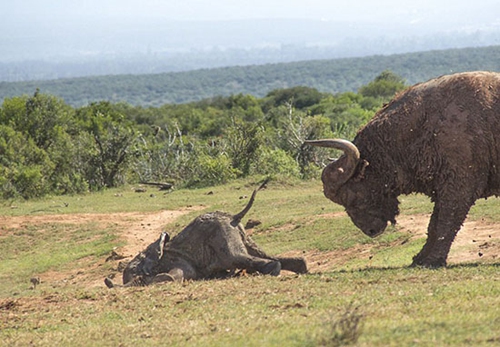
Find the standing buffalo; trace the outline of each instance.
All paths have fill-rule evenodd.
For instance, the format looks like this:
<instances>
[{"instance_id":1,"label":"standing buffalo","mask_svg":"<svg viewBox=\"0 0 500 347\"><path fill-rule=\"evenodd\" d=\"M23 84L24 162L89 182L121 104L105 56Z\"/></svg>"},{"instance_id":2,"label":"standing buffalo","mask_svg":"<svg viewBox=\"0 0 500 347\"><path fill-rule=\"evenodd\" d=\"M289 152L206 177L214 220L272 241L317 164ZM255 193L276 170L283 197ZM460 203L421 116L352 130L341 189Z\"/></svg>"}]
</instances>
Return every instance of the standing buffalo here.
<instances>
[{"instance_id":1,"label":"standing buffalo","mask_svg":"<svg viewBox=\"0 0 500 347\"><path fill-rule=\"evenodd\" d=\"M428 267L445 266L450 247L470 209L477 199L500 194L500 74L489 72L469 72L440 77L414 86L399 94L387 105L382 108L366 126L359 131L352 143L345 140L327 140L305 141L310 145L340 149L345 153L337 160L325 167L322 176L325 196L334 202L343 205L354 224L370 237L375 237L384 231L388 222L394 223L399 212L397 199L400 194L422 193L430 197L435 206L428 227L428 236L424 247L413 259L413 264Z\"/></svg>"},{"instance_id":2,"label":"standing buffalo","mask_svg":"<svg viewBox=\"0 0 500 347\"><path fill-rule=\"evenodd\" d=\"M281 269L292 271L298 273L307 273L307 267L303 258L293 258L271 257L264 253L251 239L246 233L241 221L253 204L257 191L264 186L265 181L259 189L255 190L245 208L235 216L222 212L207 213L197 217L177 235L171 241L167 233L162 233L159 239L150 245L127 265L123 273L123 286L132 286L145 285L161 282L217 278L230 276L238 269L245 270L249 273L257 272L276 276L280 274ZM110 288L116 286L110 279L106 277L105 284Z\"/></svg>"}]
</instances>

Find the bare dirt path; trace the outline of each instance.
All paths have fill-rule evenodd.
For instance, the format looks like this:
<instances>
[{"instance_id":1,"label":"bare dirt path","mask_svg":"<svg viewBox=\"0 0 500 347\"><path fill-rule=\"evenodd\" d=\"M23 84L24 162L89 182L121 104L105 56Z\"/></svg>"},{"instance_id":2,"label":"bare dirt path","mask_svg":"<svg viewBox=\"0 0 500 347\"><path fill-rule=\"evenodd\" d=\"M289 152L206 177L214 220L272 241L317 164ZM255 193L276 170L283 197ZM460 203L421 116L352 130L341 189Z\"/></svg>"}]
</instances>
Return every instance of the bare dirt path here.
<instances>
[{"instance_id":1,"label":"bare dirt path","mask_svg":"<svg viewBox=\"0 0 500 347\"><path fill-rule=\"evenodd\" d=\"M112 225L118 230L121 238L125 240L125 245L116 249L116 253L124 257L123 261L129 260L159 236L164 226L176 220L181 216L193 211L201 210L205 206L195 206L178 210L167 210L149 213L139 212L133 212L102 214L56 214L37 216L30 215L10 217L0 216L0 230L23 228L23 226L50 223L81 224L93 222L100 226L104 227ZM77 284L89 287L102 286L104 277L109 274L99 271L99 267L105 262L105 258L98 264L89 265L83 258L81 269L76 269L65 272L56 272L52 271L39 275L43 281L54 285Z\"/></svg>"},{"instance_id":2,"label":"bare dirt path","mask_svg":"<svg viewBox=\"0 0 500 347\"><path fill-rule=\"evenodd\" d=\"M453 243L448 260L449 264L483 260L500 259L500 230L500 225L483 221L478 221L466 220ZM428 223L430 218L430 214L426 215L419 215L399 216L398 223L403 230L409 232L416 237L425 237Z\"/></svg>"},{"instance_id":3,"label":"bare dirt path","mask_svg":"<svg viewBox=\"0 0 500 347\"><path fill-rule=\"evenodd\" d=\"M37 216L20 216L10 217L0 216L0 229L4 228L9 229L16 229L26 225L33 225L49 223L79 224L93 222L103 226L110 225L115 225L127 243L124 247L120 248L120 252L129 256L135 255L137 253L159 236L164 226L172 222L181 216L190 212L203 209L203 206L195 206L178 210L166 210L158 212L146 213L133 212L102 214L56 214Z\"/></svg>"},{"instance_id":4,"label":"bare dirt path","mask_svg":"<svg viewBox=\"0 0 500 347\"><path fill-rule=\"evenodd\" d=\"M500 224L491 223L484 221L476 221L466 220L453 243L448 259L448 264L457 264L467 262L475 262L496 260L500 259ZM346 250L340 250L328 252L312 251L305 252L297 251L288 252L284 255L291 256L304 256L308 262L308 267L310 272L319 272L330 271L342 265L355 258L369 260L372 256L372 250L374 246L370 244L361 244ZM412 234L412 238L425 238L430 217L430 214L419 214L415 215L400 215L397 220L397 225L400 230ZM333 214L323 215L324 218L332 218L341 216L345 216L345 212L338 212Z\"/></svg>"},{"instance_id":5,"label":"bare dirt path","mask_svg":"<svg viewBox=\"0 0 500 347\"><path fill-rule=\"evenodd\" d=\"M190 212L203 209L202 205L179 210L171 211L166 210L152 213L140 213L136 212L104 214L70 214L34 216L0 217L0 231L2 228L15 229L27 225L46 223L58 223L77 224L93 222L103 226L114 225L126 242L125 246L116 249L117 253L125 257L124 261L129 260L157 238L165 225L174 221L181 216ZM500 225L481 221L466 221L454 242L449 257L450 264L472 261L483 261L500 259ZM286 255L298 255L306 257L311 272L319 272L331 270L354 258L370 259L373 246L368 244L357 246L347 250L327 252L312 251L304 252L298 250L286 253ZM65 273L56 273L52 272L40 275L47 281L55 282L60 281L65 283L69 282L83 284L87 286L102 286L102 278L96 279L96 264L93 269L86 268ZM399 216L398 223L400 229L410 233L413 238L424 238L430 215L415 215Z\"/></svg>"}]
</instances>

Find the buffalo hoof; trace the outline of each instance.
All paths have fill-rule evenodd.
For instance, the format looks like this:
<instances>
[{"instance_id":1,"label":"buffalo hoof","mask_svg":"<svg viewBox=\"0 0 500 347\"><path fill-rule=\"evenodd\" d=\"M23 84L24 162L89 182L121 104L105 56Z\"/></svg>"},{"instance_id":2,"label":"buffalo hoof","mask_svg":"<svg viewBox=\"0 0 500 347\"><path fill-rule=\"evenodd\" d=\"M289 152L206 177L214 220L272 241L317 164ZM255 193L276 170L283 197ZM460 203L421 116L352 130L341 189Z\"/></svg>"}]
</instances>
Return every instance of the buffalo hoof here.
<instances>
[{"instance_id":1,"label":"buffalo hoof","mask_svg":"<svg viewBox=\"0 0 500 347\"><path fill-rule=\"evenodd\" d=\"M435 268L439 268L447 266L446 259L440 258L435 258L427 257L423 259L418 258L420 257L415 257L413 260L411 267L416 267Z\"/></svg>"},{"instance_id":2,"label":"buffalo hoof","mask_svg":"<svg viewBox=\"0 0 500 347\"><path fill-rule=\"evenodd\" d=\"M112 279L106 278L105 278L104 282L107 287L110 288L114 288L114 285L112 281L110 280Z\"/></svg>"},{"instance_id":3,"label":"buffalo hoof","mask_svg":"<svg viewBox=\"0 0 500 347\"><path fill-rule=\"evenodd\" d=\"M262 274L268 274L272 276L277 276L280 274L281 270L281 263L278 261L272 261L264 266L261 271Z\"/></svg>"}]
</instances>

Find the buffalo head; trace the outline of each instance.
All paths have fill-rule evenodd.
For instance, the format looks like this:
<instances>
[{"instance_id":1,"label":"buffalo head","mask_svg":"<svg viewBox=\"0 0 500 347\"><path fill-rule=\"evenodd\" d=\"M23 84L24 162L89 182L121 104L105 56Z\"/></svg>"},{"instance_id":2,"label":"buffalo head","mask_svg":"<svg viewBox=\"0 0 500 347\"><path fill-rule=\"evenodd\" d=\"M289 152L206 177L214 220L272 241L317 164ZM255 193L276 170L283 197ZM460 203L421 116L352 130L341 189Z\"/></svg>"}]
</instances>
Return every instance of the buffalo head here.
<instances>
[{"instance_id":1,"label":"buffalo head","mask_svg":"<svg viewBox=\"0 0 500 347\"><path fill-rule=\"evenodd\" d=\"M370 237L375 237L383 233L389 222L395 223L395 217L399 213L397 196L385 192L380 179L376 179L376 173L368 174L365 170L369 164L366 160L361 159L360 153L357 147L349 141L340 139L329 139L325 140L305 141L308 145L338 149L345 153L338 159L332 162L324 168L322 175L325 196L334 202L344 206L347 213L355 225Z\"/></svg>"}]
</instances>

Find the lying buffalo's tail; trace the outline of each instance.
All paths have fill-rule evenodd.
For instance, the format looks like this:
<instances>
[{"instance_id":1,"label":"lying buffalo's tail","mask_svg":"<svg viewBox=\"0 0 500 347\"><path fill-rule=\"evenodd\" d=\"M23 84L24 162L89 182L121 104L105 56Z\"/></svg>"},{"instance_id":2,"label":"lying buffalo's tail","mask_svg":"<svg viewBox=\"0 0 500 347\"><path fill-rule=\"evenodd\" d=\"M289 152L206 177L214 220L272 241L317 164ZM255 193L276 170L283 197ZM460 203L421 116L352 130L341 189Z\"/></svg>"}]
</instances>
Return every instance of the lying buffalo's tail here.
<instances>
[{"instance_id":1,"label":"lying buffalo's tail","mask_svg":"<svg viewBox=\"0 0 500 347\"><path fill-rule=\"evenodd\" d=\"M233 216L233 219L231 224L236 225L240 223L241 221L251 208L255 199L255 197L258 191L264 188L267 183L268 183L269 179L266 179L258 188L254 190L250 199L248 203L242 211Z\"/></svg>"}]
</instances>

